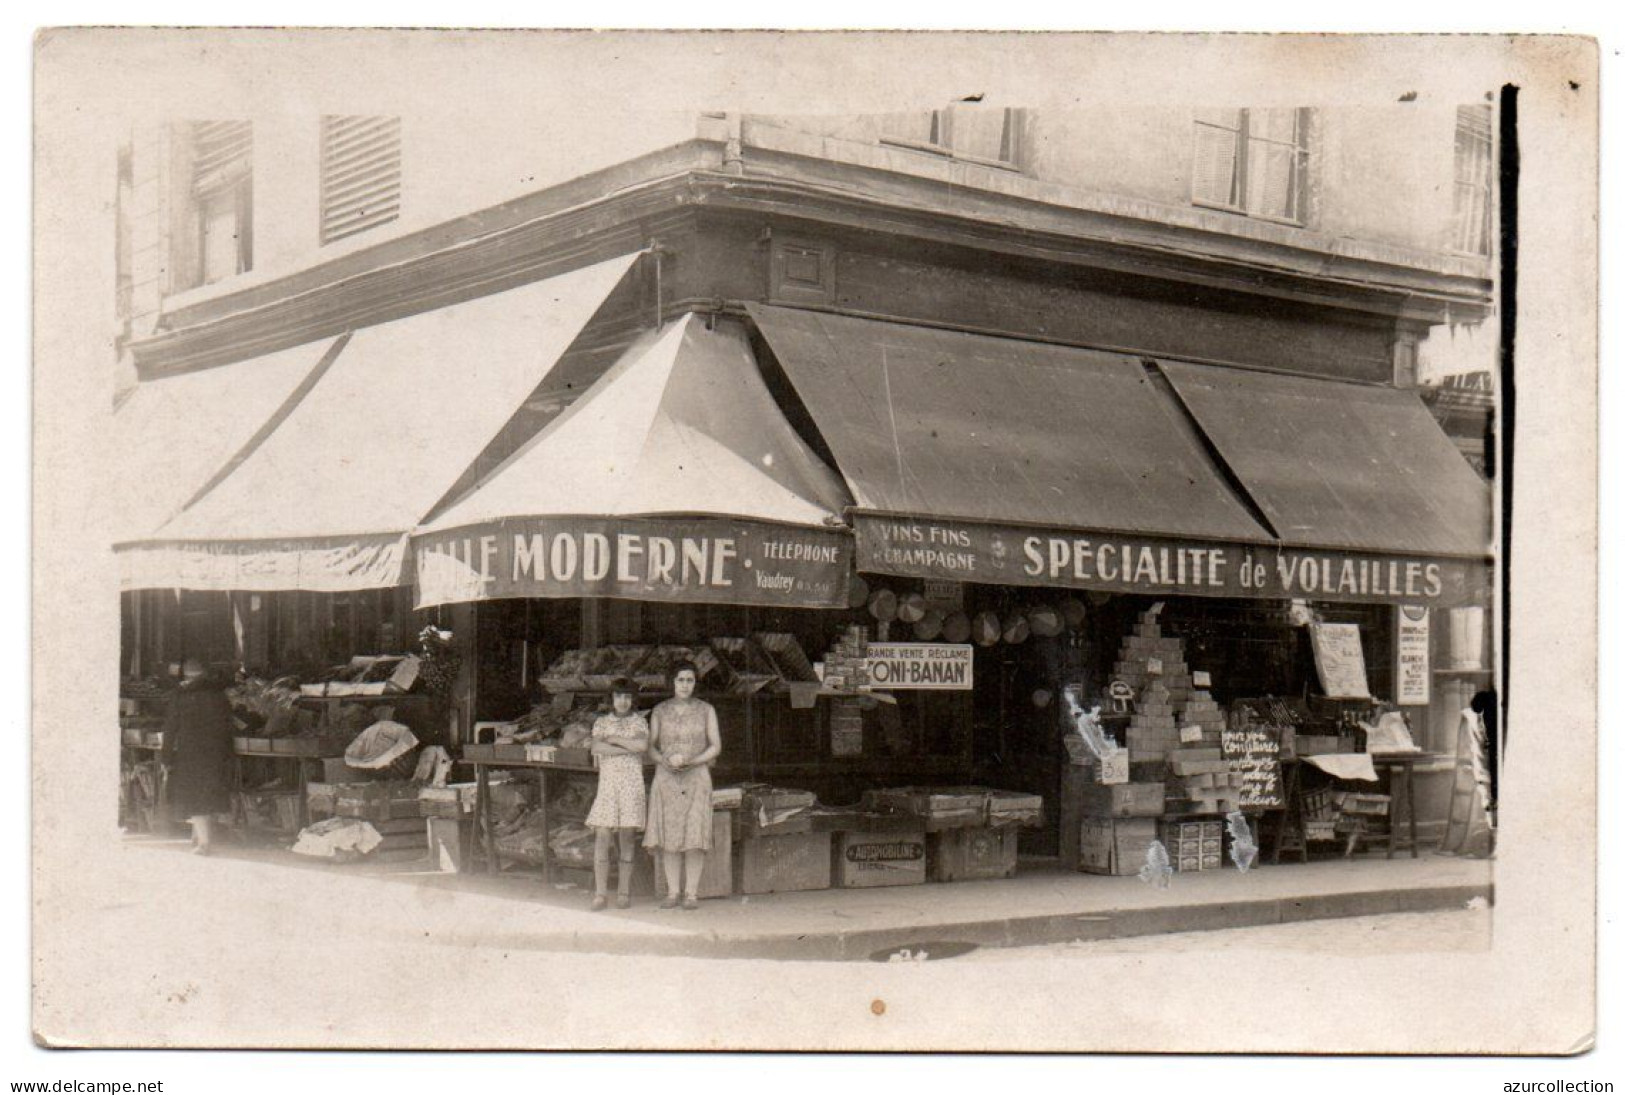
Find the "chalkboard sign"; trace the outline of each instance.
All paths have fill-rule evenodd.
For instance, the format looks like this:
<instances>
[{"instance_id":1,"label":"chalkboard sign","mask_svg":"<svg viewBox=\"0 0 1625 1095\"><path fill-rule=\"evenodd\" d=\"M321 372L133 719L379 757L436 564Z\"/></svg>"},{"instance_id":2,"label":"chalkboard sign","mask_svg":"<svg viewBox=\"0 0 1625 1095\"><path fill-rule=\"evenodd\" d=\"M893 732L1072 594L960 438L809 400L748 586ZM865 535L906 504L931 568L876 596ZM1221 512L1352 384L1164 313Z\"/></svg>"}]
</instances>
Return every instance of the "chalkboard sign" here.
<instances>
[{"instance_id":1,"label":"chalkboard sign","mask_svg":"<svg viewBox=\"0 0 1625 1095\"><path fill-rule=\"evenodd\" d=\"M1310 625L1314 658L1324 694L1331 699L1370 699L1359 625L1345 623L1331 624L1318 623Z\"/></svg>"},{"instance_id":2,"label":"chalkboard sign","mask_svg":"<svg viewBox=\"0 0 1625 1095\"><path fill-rule=\"evenodd\" d=\"M1253 726L1243 729L1226 729L1222 731L1221 744L1223 758L1228 762L1231 772L1240 776L1239 802L1241 809L1272 809L1284 806L1280 759L1281 733L1279 728Z\"/></svg>"}]
</instances>

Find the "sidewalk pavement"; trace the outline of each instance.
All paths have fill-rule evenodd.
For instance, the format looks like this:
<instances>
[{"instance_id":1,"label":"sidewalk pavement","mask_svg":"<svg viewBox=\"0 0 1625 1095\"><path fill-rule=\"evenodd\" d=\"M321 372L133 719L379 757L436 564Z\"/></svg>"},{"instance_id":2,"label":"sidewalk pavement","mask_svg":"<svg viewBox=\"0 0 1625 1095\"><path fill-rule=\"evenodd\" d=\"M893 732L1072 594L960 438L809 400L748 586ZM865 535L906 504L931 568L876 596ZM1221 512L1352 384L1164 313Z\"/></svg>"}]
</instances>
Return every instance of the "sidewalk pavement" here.
<instances>
[{"instance_id":1,"label":"sidewalk pavement","mask_svg":"<svg viewBox=\"0 0 1625 1095\"><path fill-rule=\"evenodd\" d=\"M277 848L227 847L196 865L198 875L219 874L223 885L236 871L275 871L279 885L305 891L309 898L381 903L401 887L428 892L412 903L421 915L438 906L442 916L417 915L390 929L405 938L458 947L499 947L507 950L811 960L882 959L899 948L952 950L952 944L1008 947L1278 924L1303 920L1460 908L1472 899L1493 897L1491 862L1424 853L1417 859L1374 856L1255 867L1245 874L1235 869L1174 874L1163 889L1132 876L1112 877L1064 872L1054 865L1024 863L1014 879L728 897L703 901L698 911L658 910L652 897L639 898L631 910L587 911L588 893L572 884L546 884L533 875L443 874L402 865L334 864L294 856ZM132 850L157 854L181 850L179 843L131 841Z\"/></svg>"}]
</instances>

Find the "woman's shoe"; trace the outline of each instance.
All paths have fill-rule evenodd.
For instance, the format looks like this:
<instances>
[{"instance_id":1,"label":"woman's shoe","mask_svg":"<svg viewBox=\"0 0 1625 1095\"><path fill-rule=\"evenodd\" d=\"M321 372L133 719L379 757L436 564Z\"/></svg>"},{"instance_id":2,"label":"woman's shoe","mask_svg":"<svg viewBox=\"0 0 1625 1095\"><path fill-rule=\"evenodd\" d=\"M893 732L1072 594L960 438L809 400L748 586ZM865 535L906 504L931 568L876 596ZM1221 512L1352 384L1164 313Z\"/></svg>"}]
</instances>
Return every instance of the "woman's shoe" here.
<instances>
[{"instance_id":1,"label":"woman's shoe","mask_svg":"<svg viewBox=\"0 0 1625 1095\"><path fill-rule=\"evenodd\" d=\"M591 911L602 911L607 908L608 902L607 896L603 894L595 894L591 903Z\"/></svg>"},{"instance_id":2,"label":"woman's shoe","mask_svg":"<svg viewBox=\"0 0 1625 1095\"><path fill-rule=\"evenodd\" d=\"M697 910L700 906L697 896L685 896L682 903L683 910Z\"/></svg>"},{"instance_id":3,"label":"woman's shoe","mask_svg":"<svg viewBox=\"0 0 1625 1095\"><path fill-rule=\"evenodd\" d=\"M615 904L617 909L626 909L630 908L631 904L629 896L625 894L621 894L617 896Z\"/></svg>"},{"instance_id":4,"label":"woman's shoe","mask_svg":"<svg viewBox=\"0 0 1625 1095\"><path fill-rule=\"evenodd\" d=\"M670 895L660 902L658 907L663 910L669 910L678 908L680 903L680 898L674 895Z\"/></svg>"}]
</instances>

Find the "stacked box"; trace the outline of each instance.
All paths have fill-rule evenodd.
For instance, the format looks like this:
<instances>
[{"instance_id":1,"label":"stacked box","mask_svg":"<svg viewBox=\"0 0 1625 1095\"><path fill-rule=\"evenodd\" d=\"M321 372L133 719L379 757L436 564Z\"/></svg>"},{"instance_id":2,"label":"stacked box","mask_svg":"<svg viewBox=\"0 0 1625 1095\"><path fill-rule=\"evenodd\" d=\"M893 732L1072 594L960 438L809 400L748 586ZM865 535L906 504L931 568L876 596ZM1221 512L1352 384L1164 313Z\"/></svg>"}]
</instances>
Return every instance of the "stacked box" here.
<instances>
[{"instance_id":1,"label":"stacked box","mask_svg":"<svg viewBox=\"0 0 1625 1095\"><path fill-rule=\"evenodd\" d=\"M929 873L932 881L939 882L1014 877L1017 864L1017 831L1014 827L1002 826L995 828L958 829L930 835L927 839Z\"/></svg>"},{"instance_id":2,"label":"stacked box","mask_svg":"<svg viewBox=\"0 0 1625 1095\"><path fill-rule=\"evenodd\" d=\"M1133 875L1145 865L1148 848L1157 838L1157 823L1150 819L1126 819L1086 818L1081 822L1079 847L1078 870L1090 873L1116 875Z\"/></svg>"},{"instance_id":3,"label":"stacked box","mask_svg":"<svg viewBox=\"0 0 1625 1095\"><path fill-rule=\"evenodd\" d=\"M736 872L738 892L750 895L774 892L829 889L831 880L831 833L802 833L787 835L758 837L741 841L739 845Z\"/></svg>"},{"instance_id":4,"label":"stacked box","mask_svg":"<svg viewBox=\"0 0 1625 1095\"><path fill-rule=\"evenodd\" d=\"M1241 777L1231 769L1218 747L1210 748L1185 748L1172 751L1169 756L1166 812L1172 816L1199 814L1224 814L1236 809L1239 803Z\"/></svg>"},{"instance_id":5,"label":"stacked box","mask_svg":"<svg viewBox=\"0 0 1625 1095\"><path fill-rule=\"evenodd\" d=\"M1206 747L1218 747L1222 740L1222 732L1225 726L1225 714L1208 690L1192 690L1178 712L1181 728L1187 732L1182 734L1182 744ZM1191 727L1199 727L1200 737L1188 732Z\"/></svg>"},{"instance_id":6,"label":"stacked box","mask_svg":"<svg viewBox=\"0 0 1625 1095\"><path fill-rule=\"evenodd\" d=\"M860 888L920 884L926 881L926 834L922 828L903 833L842 832L835 835L832 869L834 885L840 888Z\"/></svg>"},{"instance_id":7,"label":"stacked box","mask_svg":"<svg viewBox=\"0 0 1625 1095\"><path fill-rule=\"evenodd\" d=\"M1159 681L1154 680L1142 690L1126 735L1130 763L1162 760L1168 751L1178 747L1180 743L1172 699L1166 687Z\"/></svg>"},{"instance_id":8,"label":"stacked box","mask_svg":"<svg viewBox=\"0 0 1625 1095\"><path fill-rule=\"evenodd\" d=\"M1080 807L1085 816L1093 818L1155 817L1163 813L1165 808L1165 786L1161 783L1130 783L1106 785L1095 784L1078 788L1077 795Z\"/></svg>"},{"instance_id":9,"label":"stacked box","mask_svg":"<svg viewBox=\"0 0 1625 1095\"><path fill-rule=\"evenodd\" d=\"M1216 870L1222 868L1223 823L1218 821L1166 821L1159 825L1158 834L1168 853L1171 865L1178 871Z\"/></svg>"},{"instance_id":10,"label":"stacked box","mask_svg":"<svg viewBox=\"0 0 1625 1095\"><path fill-rule=\"evenodd\" d=\"M847 627L840 638L824 656L824 671L822 682L826 688L834 690L854 691L868 686L868 630L860 624Z\"/></svg>"},{"instance_id":11,"label":"stacked box","mask_svg":"<svg viewBox=\"0 0 1625 1095\"><path fill-rule=\"evenodd\" d=\"M335 816L359 818L371 821L386 821L394 819L416 819L422 816L418 797L420 789L417 785L403 781L378 781L368 783L333 785L337 792L333 812Z\"/></svg>"},{"instance_id":12,"label":"stacked box","mask_svg":"<svg viewBox=\"0 0 1625 1095\"><path fill-rule=\"evenodd\" d=\"M430 851L427 834L427 822L421 818L406 817L384 820L371 818L368 823L379 833L382 841L367 854L368 860L388 862L417 861L426 857Z\"/></svg>"}]
</instances>

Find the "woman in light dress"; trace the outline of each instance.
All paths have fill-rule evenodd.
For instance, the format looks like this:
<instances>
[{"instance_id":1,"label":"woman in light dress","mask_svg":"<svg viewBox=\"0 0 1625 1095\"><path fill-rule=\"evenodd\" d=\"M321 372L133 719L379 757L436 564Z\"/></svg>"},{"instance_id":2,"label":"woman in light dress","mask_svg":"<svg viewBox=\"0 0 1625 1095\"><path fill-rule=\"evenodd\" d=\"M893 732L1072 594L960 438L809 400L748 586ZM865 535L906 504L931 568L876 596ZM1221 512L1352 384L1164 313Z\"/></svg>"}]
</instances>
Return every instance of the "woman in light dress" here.
<instances>
[{"instance_id":1,"label":"woman in light dress","mask_svg":"<svg viewBox=\"0 0 1625 1095\"><path fill-rule=\"evenodd\" d=\"M599 717L593 726L591 750L599 759L598 791L585 823L594 830L594 894L591 907L595 912L608 907L608 880L611 844L619 842L616 908L629 908L636 832L644 827L646 800L642 769L642 756L649 744L650 728L643 716L635 711L636 688L628 679L618 677L611 686L612 712Z\"/></svg>"},{"instance_id":2,"label":"woman in light dress","mask_svg":"<svg viewBox=\"0 0 1625 1095\"><path fill-rule=\"evenodd\" d=\"M691 661L677 663L672 674L673 697L657 706L652 713L649 751L657 766L650 795L644 845L660 853L668 892L661 909L698 909L698 890L706 853L712 846L711 780L709 767L721 751L720 732L715 707L694 697L699 672Z\"/></svg>"}]
</instances>

